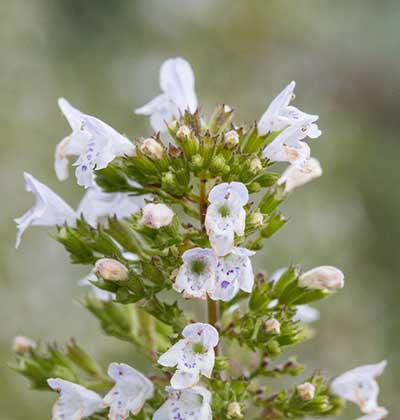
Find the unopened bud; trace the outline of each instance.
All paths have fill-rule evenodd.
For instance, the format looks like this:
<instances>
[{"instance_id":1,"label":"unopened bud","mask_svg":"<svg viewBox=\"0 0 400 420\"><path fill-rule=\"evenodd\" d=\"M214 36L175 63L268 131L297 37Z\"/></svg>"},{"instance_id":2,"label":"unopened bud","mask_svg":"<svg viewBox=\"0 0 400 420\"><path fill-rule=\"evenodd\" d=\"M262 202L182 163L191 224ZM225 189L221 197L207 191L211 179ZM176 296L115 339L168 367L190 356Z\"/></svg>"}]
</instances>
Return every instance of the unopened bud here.
<instances>
[{"instance_id":1,"label":"unopened bud","mask_svg":"<svg viewBox=\"0 0 400 420\"><path fill-rule=\"evenodd\" d=\"M96 261L95 268L95 272L101 277L106 280L113 281L123 281L128 280L129 276L127 267L126 267L118 261L114 259L108 258L103 258Z\"/></svg>"},{"instance_id":2,"label":"unopened bud","mask_svg":"<svg viewBox=\"0 0 400 420\"><path fill-rule=\"evenodd\" d=\"M21 354L27 353L28 352L36 348L36 343L32 340L26 337L22 336L16 336L14 339L13 345L13 349L16 353Z\"/></svg>"},{"instance_id":3,"label":"unopened bud","mask_svg":"<svg viewBox=\"0 0 400 420\"><path fill-rule=\"evenodd\" d=\"M219 154L212 159L210 167L213 172L218 172L223 171L223 170L225 166L225 160L223 156Z\"/></svg>"},{"instance_id":4,"label":"unopened bud","mask_svg":"<svg viewBox=\"0 0 400 420\"><path fill-rule=\"evenodd\" d=\"M311 289L318 289L331 290L343 288L344 284L344 275L342 271L335 267L329 266L320 266L308 271L300 276L299 281L299 287L305 287Z\"/></svg>"},{"instance_id":5,"label":"unopened bud","mask_svg":"<svg viewBox=\"0 0 400 420\"><path fill-rule=\"evenodd\" d=\"M232 402L228 405L227 412L227 417L230 419L243 419L244 417L242 413L240 404L237 402Z\"/></svg>"},{"instance_id":6,"label":"unopened bud","mask_svg":"<svg viewBox=\"0 0 400 420\"><path fill-rule=\"evenodd\" d=\"M249 171L255 174L261 171L263 168L261 161L259 158L256 157L252 159L249 164Z\"/></svg>"},{"instance_id":7,"label":"unopened bud","mask_svg":"<svg viewBox=\"0 0 400 420\"><path fill-rule=\"evenodd\" d=\"M321 176L322 174L322 169L320 164L318 160L312 157L307 163L304 169L300 170L297 166L292 165L287 168L281 176L278 181L279 185L285 184L285 194Z\"/></svg>"},{"instance_id":8,"label":"unopened bud","mask_svg":"<svg viewBox=\"0 0 400 420\"><path fill-rule=\"evenodd\" d=\"M234 130L231 130L224 135L224 145L229 148L233 148L238 145L239 141L239 137L238 133Z\"/></svg>"},{"instance_id":9,"label":"unopened bud","mask_svg":"<svg viewBox=\"0 0 400 420\"><path fill-rule=\"evenodd\" d=\"M174 158L178 158L182 156L182 150L174 145L170 143L168 147L168 152L169 156L170 156Z\"/></svg>"},{"instance_id":10,"label":"unopened bud","mask_svg":"<svg viewBox=\"0 0 400 420\"><path fill-rule=\"evenodd\" d=\"M188 126L184 125L182 125L178 130L176 134L176 135L180 140L184 140L189 138L191 134L191 130Z\"/></svg>"},{"instance_id":11,"label":"unopened bud","mask_svg":"<svg viewBox=\"0 0 400 420\"><path fill-rule=\"evenodd\" d=\"M204 161L203 157L199 154L195 154L192 158L192 164L197 167L199 168L203 166Z\"/></svg>"},{"instance_id":12,"label":"unopened bud","mask_svg":"<svg viewBox=\"0 0 400 420\"><path fill-rule=\"evenodd\" d=\"M315 386L308 382L303 383L297 386L297 392L299 397L304 401L309 401L314 399L315 393Z\"/></svg>"},{"instance_id":13,"label":"unopened bud","mask_svg":"<svg viewBox=\"0 0 400 420\"><path fill-rule=\"evenodd\" d=\"M140 146L141 151L148 157L153 160L160 160L163 158L164 154L164 149L162 145L158 142L152 138L148 138L144 140Z\"/></svg>"},{"instance_id":14,"label":"unopened bud","mask_svg":"<svg viewBox=\"0 0 400 420\"><path fill-rule=\"evenodd\" d=\"M150 203L145 205L143 209L143 215L141 219L141 223L153 229L158 229L162 227L168 226L172 221L174 216L174 212L167 206L163 204L158 204Z\"/></svg>"},{"instance_id":15,"label":"unopened bud","mask_svg":"<svg viewBox=\"0 0 400 420\"><path fill-rule=\"evenodd\" d=\"M280 334L281 330L281 325L279 321L277 319L273 318L266 321L265 322L265 329L267 333L276 335Z\"/></svg>"},{"instance_id":16,"label":"unopened bud","mask_svg":"<svg viewBox=\"0 0 400 420\"><path fill-rule=\"evenodd\" d=\"M250 224L255 226L257 227L262 225L264 220L264 218L263 214L257 211L250 215Z\"/></svg>"}]
</instances>

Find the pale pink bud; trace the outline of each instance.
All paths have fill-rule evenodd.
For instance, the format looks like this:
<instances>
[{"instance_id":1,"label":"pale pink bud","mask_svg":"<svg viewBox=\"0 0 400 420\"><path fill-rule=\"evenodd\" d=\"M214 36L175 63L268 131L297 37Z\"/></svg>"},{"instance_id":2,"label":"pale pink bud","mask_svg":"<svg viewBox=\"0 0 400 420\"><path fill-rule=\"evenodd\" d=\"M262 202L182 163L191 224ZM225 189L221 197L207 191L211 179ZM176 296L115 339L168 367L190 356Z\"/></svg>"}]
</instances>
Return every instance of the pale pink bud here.
<instances>
[{"instance_id":1,"label":"pale pink bud","mask_svg":"<svg viewBox=\"0 0 400 420\"><path fill-rule=\"evenodd\" d=\"M239 137L238 133L234 130L230 130L232 131L227 132L224 137L224 143L228 148L232 148L239 144Z\"/></svg>"},{"instance_id":2,"label":"pale pink bud","mask_svg":"<svg viewBox=\"0 0 400 420\"><path fill-rule=\"evenodd\" d=\"M162 145L158 142L152 138L148 138L144 140L140 146L141 151L148 157L153 160L160 160L163 158L164 154L164 149Z\"/></svg>"},{"instance_id":3,"label":"pale pink bud","mask_svg":"<svg viewBox=\"0 0 400 420\"><path fill-rule=\"evenodd\" d=\"M304 401L309 401L314 399L315 395L315 386L308 382L303 383L297 386L297 392L300 398Z\"/></svg>"},{"instance_id":4,"label":"pale pink bud","mask_svg":"<svg viewBox=\"0 0 400 420\"><path fill-rule=\"evenodd\" d=\"M95 268L95 272L101 277L106 280L113 281L124 281L128 280L129 276L129 272L126 266L125 266L118 261L114 259L108 258L103 258L96 261Z\"/></svg>"},{"instance_id":5,"label":"pale pink bud","mask_svg":"<svg viewBox=\"0 0 400 420\"><path fill-rule=\"evenodd\" d=\"M280 334L281 330L281 325L279 321L277 319L273 318L266 321L265 322L265 329L267 333L276 335Z\"/></svg>"},{"instance_id":6,"label":"pale pink bud","mask_svg":"<svg viewBox=\"0 0 400 420\"><path fill-rule=\"evenodd\" d=\"M189 138L191 134L191 130L188 126L184 125L182 125L178 130L176 134L177 137L182 140L183 139L187 139Z\"/></svg>"},{"instance_id":7,"label":"pale pink bud","mask_svg":"<svg viewBox=\"0 0 400 420\"><path fill-rule=\"evenodd\" d=\"M16 353L21 354L27 353L28 352L36 348L36 343L32 340L26 337L22 336L16 336L14 339L13 345L13 349Z\"/></svg>"},{"instance_id":8,"label":"pale pink bud","mask_svg":"<svg viewBox=\"0 0 400 420\"><path fill-rule=\"evenodd\" d=\"M145 205L143 209L143 215L141 219L141 223L151 228L156 229L169 225L172 221L174 216L174 212L167 206L163 204L156 204L150 203Z\"/></svg>"},{"instance_id":9,"label":"pale pink bud","mask_svg":"<svg viewBox=\"0 0 400 420\"><path fill-rule=\"evenodd\" d=\"M330 290L339 289L344 287L344 275L342 271L335 267L329 266L320 266L308 271L300 276L299 283L300 287L305 287L311 289L321 289Z\"/></svg>"}]
</instances>

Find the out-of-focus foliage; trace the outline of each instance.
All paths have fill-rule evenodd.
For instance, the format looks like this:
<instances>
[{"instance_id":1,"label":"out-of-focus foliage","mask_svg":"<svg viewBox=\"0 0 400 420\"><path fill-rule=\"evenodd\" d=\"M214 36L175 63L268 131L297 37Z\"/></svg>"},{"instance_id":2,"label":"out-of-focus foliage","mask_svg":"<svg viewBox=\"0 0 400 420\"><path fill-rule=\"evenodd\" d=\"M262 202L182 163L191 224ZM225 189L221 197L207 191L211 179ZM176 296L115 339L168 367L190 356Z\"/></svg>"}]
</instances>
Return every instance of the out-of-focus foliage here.
<instances>
[{"instance_id":1,"label":"out-of-focus foliage","mask_svg":"<svg viewBox=\"0 0 400 420\"><path fill-rule=\"evenodd\" d=\"M0 333L1 381L1 418L5 420L42 419L55 395L26 391L27 384L4 365L10 357L10 344L15 333L63 340L69 336L74 337L101 361L141 362L128 345L115 346L113 340L100 335L96 323L78 303L71 308L71 302L83 294L76 281L86 273L70 265L61 247L57 247L42 229L30 229L19 251L13 250L14 230L12 218L23 213L32 204L32 197L23 193L22 170L30 171L73 204L83 195L71 176L67 186L57 181L52 170L54 146L69 130L56 105L57 96L64 95L82 110L97 115L131 138L150 130L147 119L135 116L132 110L159 92L154 73L165 58L179 54L191 61L197 77L197 91L205 110L210 112L216 103L225 102L240 111L236 117L244 120L262 113L271 99L292 79L298 82L296 106L320 114L323 136L312 144L313 154L321 160L324 170L322 178L291 197L285 211L293 220L273 240L257 262L268 271L295 262L307 267L328 264L339 266L346 273L347 285L341 293L321 305L322 313L315 338L302 347L301 360L314 367L328 366L330 375L367 362L389 359L390 367L382 378L382 403L391 410L391 417L396 418L399 365L399 287L400 259L396 257L400 227L397 158L400 152L398 107L400 86L400 60L398 52L400 5L396 0L381 2L366 0L344 1L310 0L302 3L288 0L234 2L230 1L90 0L17 0L0 3L0 40L1 60L0 83L1 163L0 167L2 203L1 220L0 285L3 320ZM350 407L343 418L352 418Z\"/></svg>"}]
</instances>

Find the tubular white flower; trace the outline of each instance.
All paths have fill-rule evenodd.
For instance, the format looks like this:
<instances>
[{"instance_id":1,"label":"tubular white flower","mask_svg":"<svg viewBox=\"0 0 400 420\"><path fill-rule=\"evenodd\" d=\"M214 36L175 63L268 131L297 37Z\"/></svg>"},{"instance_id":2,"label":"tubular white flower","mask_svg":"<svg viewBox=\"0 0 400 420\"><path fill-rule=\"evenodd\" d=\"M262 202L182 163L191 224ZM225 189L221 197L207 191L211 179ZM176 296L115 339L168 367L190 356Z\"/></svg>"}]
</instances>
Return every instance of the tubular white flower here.
<instances>
[{"instance_id":1,"label":"tubular white flower","mask_svg":"<svg viewBox=\"0 0 400 420\"><path fill-rule=\"evenodd\" d=\"M210 290L209 293L210 298L214 300L230 301L240 290L251 293L254 283L254 276L251 261L249 257L255 254L255 252L244 248L236 247L232 249L231 253L223 257L219 257L217 263L215 285L215 290Z\"/></svg>"},{"instance_id":2,"label":"tubular white flower","mask_svg":"<svg viewBox=\"0 0 400 420\"><path fill-rule=\"evenodd\" d=\"M172 387L179 390L189 388L198 383L201 374L210 378L213 370L215 359L214 347L217 346L219 339L218 331L211 325L202 323L196 323L186 326L182 332L183 339L180 340L174 345L158 359L158 363L167 367L178 367L171 380Z\"/></svg>"},{"instance_id":3,"label":"tubular white flower","mask_svg":"<svg viewBox=\"0 0 400 420\"><path fill-rule=\"evenodd\" d=\"M206 293L214 290L215 286L215 280L217 265L217 258L215 254L211 249L193 248L183 253L182 257L183 263L178 272L173 288L179 292L183 292L185 297L190 297L195 298L206 299Z\"/></svg>"},{"instance_id":4,"label":"tubular white flower","mask_svg":"<svg viewBox=\"0 0 400 420\"><path fill-rule=\"evenodd\" d=\"M108 376L115 381L115 385L103 399L103 406L110 407L109 420L123 420L129 417L130 412L134 416L140 412L145 402L153 396L154 388L152 382L140 372L126 364L120 363L110 363L108 370Z\"/></svg>"},{"instance_id":5,"label":"tubular white flower","mask_svg":"<svg viewBox=\"0 0 400 420\"><path fill-rule=\"evenodd\" d=\"M208 390L201 386L195 386L185 390L177 390L170 387L166 387L170 394L168 399L153 415L153 420L182 420L186 419L195 420L212 420L211 404L211 394Z\"/></svg>"},{"instance_id":6,"label":"tubular white flower","mask_svg":"<svg viewBox=\"0 0 400 420\"><path fill-rule=\"evenodd\" d=\"M298 321L304 323L310 323L314 322L318 320L320 316L320 312L315 308L314 308L309 305L303 304L305 305L300 305L296 307L296 313L294 317L293 318L294 321Z\"/></svg>"},{"instance_id":7,"label":"tubular white flower","mask_svg":"<svg viewBox=\"0 0 400 420\"><path fill-rule=\"evenodd\" d=\"M322 175L322 169L319 161L314 158L310 158L306 164L305 168L301 171L296 165L290 165L283 173L277 182L279 186L280 185L285 184L285 192L288 193L295 189L308 183Z\"/></svg>"},{"instance_id":8,"label":"tubular white flower","mask_svg":"<svg viewBox=\"0 0 400 420\"><path fill-rule=\"evenodd\" d=\"M103 217L111 216L115 216L118 218L126 218L137 212L142 201L142 198L134 197L124 193L108 193L104 192L96 185L93 187L88 189L78 206L77 213L78 215L82 215L85 219L92 227L96 227L97 222Z\"/></svg>"},{"instance_id":9,"label":"tubular white flower","mask_svg":"<svg viewBox=\"0 0 400 420\"><path fill-rule=\"evenodd\" d=\"M329 266L320 266L306 272L300 276L299 281L299 287L305 287L311 289L317 289L332 290L339 289L344 287L344 275L342 271L335 267Z\"/></svg>"},{"instance_id":10,"label":"tubular white flower","mask_svg":"<svg viewBox=\"0 0 400 420\"><path fill-rule=\"evenodd\" d=\"M296 166L301 170L306 172L309 171L308 164L310 157L310 148L307 143L302 141L312 129L312 124L315 120L312 116L299 121L284 130L270 143L263 149L263 157L275 162L288 162Z\"/></svg>"},{"instance_id":11,"label":"tubular white flower","mask_svg":"<svg viewBox=\"0 0 400 420\"><path fill-rule=\"evenodd\" d=\"M16 248L18 248L20 244L21 238L25 230L30 226L52 226L65 224L65 222L72 225L76 222L77 216L73 209L63 200L56 194L46 186L37 180L29 173L24 173L26 191L31 192L35 195L35 205L22 216L15 219L17 225Z\"/></svg>"},{"instance_id":12,"label":"tubular white flower","mask_svg":"<svg viewBox=\"0 0 400 420\"><path fill-rule=\"evenodd\" d=\"M149 115L152 128L156 131L166 131L166 123L170 123L174 117L177 117L187 109L192 113L196 112L197 104L197 98L195 90L195 80L193 71L190 64L183 58L177 57L165 61L160 68L160 86L163 93L152 100L145 105L135 110L135 114L145 115Z\"/></svg>"},{"instance_id":13,"label":"tubular white flower","mask_svg":"<svg viewBox=\"0 0 400 420\"><path fill-rule=\"evenodd\" d=\"M378 376L382 374L387 364L386 360L379 363L361 366L344 373L333 380L330 386L331 391L338 396L359 406L362 412L369 415L361 418L370 420L382 418L383 412L386 410L378 406L379 386L375 379Z\"/></svg>"},{"instance_id":14,"label":"tubular white flower","mask_svg":"<svg viewBox=\"0 0 400 420\"><path fill-rule=\"evenodd\" d=\"M55 154L55 169L57 176L60 180L65 180L68 176L68 156L75 155L79 156L74 165L77 168L75 172L78 184L86 187L90 187L94 186L94 170L104 169L115 157L123 155L133 155L135 151L135 147L132 142L102 121L92 116L87 115L74 108L65 98L59 98L58 103L60 108L66 118L72 129L72 133L58 144Z\"/></svg>"},{"instance_id":15,"label":"tubular white flower","mask_svg":"<svg viewBox=\"0 0 400 420\"><path fill-rule=\"evenodd\" d=\"M212 247L218 256L223 256L231 252L234 246L234 239L235 233L240 236L244 234L246 213L242 206L247 204L249 197L247 189L243 183L233 182L220 184L215 187L210 191L208 199L211 204L208 207L205 220L205 226Z\"/></svg>"},{"instance_id":16,"label":"tubular white flower","mask_svg":"<svg viewBox=\"0 0 400 420\"><path fill-rule=\"evenodd\" d=\"M264 135L271 132L279 131L298 122L300 120L311 118L315 121L318 120L318 116L305 113L294 107L288 105L294 96L293 92L295 87L295 83L293 80L289 85L285 87L271 103L259 121L257 127L260 135ZM316 124L312 124L307 134L311 138L315 138L320 136L321 132Z\"/></svg>"},{"instance_id":17,"label":"tubular white flower","mask_svg":"<svg viewBox=\"0 0 400 420\"><path fill-rule=\"evenodd\" d=\"M145 225L153 229L158 229L162 227L168 226L172 221L174 216L174 212L170 208L164 204L160 204L148 203L143 208L143 214L140 222Z\"/></svg>"},{"instance_id":18,"label":"tubular white flower","mask_svg":"<svg viewBox=\"0 0 400 420\"><path fill-rule=\"evenodd\" d=\"M52 413L52 420L64 420L68 419L79 420L92 415L101 408L101 397L96 393L83 387L83 386L58 378L51 378L46 381L51 388L60 394L60 397L54 405Z\"/></svg>"}]
</instances>

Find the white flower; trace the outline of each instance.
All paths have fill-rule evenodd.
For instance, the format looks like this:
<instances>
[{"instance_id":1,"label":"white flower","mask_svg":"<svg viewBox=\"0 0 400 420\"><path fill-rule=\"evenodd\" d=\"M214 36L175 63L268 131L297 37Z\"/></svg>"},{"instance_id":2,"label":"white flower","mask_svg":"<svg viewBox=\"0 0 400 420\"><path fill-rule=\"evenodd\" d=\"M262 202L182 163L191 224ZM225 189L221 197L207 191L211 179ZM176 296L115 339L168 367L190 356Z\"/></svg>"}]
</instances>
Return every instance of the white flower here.
<instances>
[{"instance_id":1,"label":"white flower","mask_svg":"<svg viewBox=\"0 0 400 420\"><path fill-rule=\"evenodd\" d=\"M208 199L211 204L208 207L205 220L205 226L212 247L218 256L223 256L229 253L234 246L234 237L235 233L240 236L244 234L246 214L243 206L247 204L249 197L248 191L244 184L236 182L230 183L223 183L216 186L209 193Z\"/></svg>"},{"instance_id":2,"label":"white flower","mask_svg":"<svg viewBox=\"0 0 400 420\"><path fill-rule=\"evenodd\" d=\"M310 157L310 148L306 142L300 140L305 138L312 128L312 123L316 120L310 116L297 122L284 130L270 143L263 149L263 157L275 162L288 162L298 167L304 171L309 171L308 164Z\"/></svg>"},{"instance_id":3,"label":"white flower","mask_svg":"<svg viewBox=\"0 0 400 420\"><path fill-rule=\"evenodd\" d=\"M195 80L192 68L188 62L180 57L166 60L162 65L160 71L160 86L163 93L152 100L142 107L135 110L136 114L149 115L152 128L156 131L166 131L166 123L172 122L173 117L177 117L187 109L192 113L196 112L197 104L197 99L195 89Z\"/></svg>"},{"instance_id":4,"label":"white flower","mask_svg":"<svg viewBox=\"0 0 400 420\"><path fill-rule=\"evenodd\" d=\"M210 290L209 293L211 299L215 300L230 301L238 293L239 289L251 294L254 283L254 276L251 261L249 257L255 254L255 252L244 248L236 247L232 249L231 253L223 257L219 257L217 263L215 283L215 290Z\"/></svg>"},{"instance_id":5,"label":"white flower","mask_svg":"<svg viewBox=\"0 0 400 420\"><path fill-rule=\"evenodd\" d=\"M24 336L16 336L14 339L13 345L13 349L16 353L21 354L23 354L35 349L37 345L36 346L36 342Z\"/></svg>"},{"instance_id":6,"label":"white flower","mask_svg":"<svg viewBox=\"0 0 400 420\"><path fill-rule=\"evenodd\" d=\"M84 114L74 107L64 98L60 98L58 102L60 108L66 118L72 129L72 133L58 144L55 154L55 169L57 176L60 180L65 180L68 176L68 156L75 155L79 156L74 165L77 167L75 172L78 184L86 187L90 187L94 185L94 175L93 171L105 168L115 157L123 155L133 155L136 147L125 137L119 133L110 126L95 117Z\"/></svg>"},{"instance_id":7,"label":"white flower","mask_svg":"<svg viewBox=\"0 0 400 420\"><path fill-rule=\"evenodd\" d=\"M295 165L290 165L283 173L277 182L279 186L280 185L285 184L285 193L288 193L295 189L308 183L322 175L322 169L320 164L318 160L314 158L311 158L307 161L305 169L301 170Z\"/></svg>"},{"instance_id":8,"label":"white flower","mask_svg":"<svg viewBox=\"0 0 400 420\"><path fill-rule=\"evenodd\" d=\"M357 419L358 420L380 420L387 416L390 413L386 409L382 407L378 407L377 409L370 413Z\"/></svg>"},{"instance_id":9,"label":"white flower","mask_svg":"<svg viewBox=\"0 0 400 420\"><path fill-rule=\"evenodd\" d=\"M382 412L387 411L379 407L377 402L379 391L379 386L375 379L378 376L382 374L387 364L386 360L379 363L361 366L351 370L335 378L330 385L331 391L338 396L359 406L362 412L369 415L361 418L367 420L380 419L379 415L386 415Z\"/></svg>"},{"instance_id":10,"label":"white flower","mask_svg":"<svg viewBox=\"0 0 400 420\"><path fill-rule=\"evenodd\" d=\"M180 340L174 345L158 359L158 363L167 367L178 367L171 380L171 384L174 389L183 389L191 387L199 382L200 374L210 378L213 370L215 359L214 347L217 346L219 339L218 331L211 325L202 323L196 323L186 326L182 332L183 339Z\"/></svg>"},{"instance_id":11,"label":"white flower","mask_svg":"<svg viewBox=\"0 0 400 420\"><path fill-rule=\"evenodd\" d=\"M100 218L115 215L118 218L127 218L138 211L141 200L140 198L131 196L125 193L107 193L102 191L97 185L88 189L81 201L78 207L77 212L78 215L83 215L84 219L94 228Z\"/></svg>"},{"instance_id":12,"label":"white flower","mask_svg":"<svg viewBox=\"0 0 400 420\"><path fill-rule=\"evenodd\" d=\"M276 98L271 103L268 108L262 116L257 127L260 135L264 135L271 132L279 131L289 126L294 124L300 120L312 117L314 121L318 120L318 116L305 113L294 107L288 105L294 96L293 92L295 87L295 83L293 80L284 90L280 92ZM307 134L311 138L315 138L320 136L321 132L316 124L312 124Z\"/></svg>"},{"instance_id":13,"label":"white flower","mask_svg":"<svg viewBox=\"0 0 400 420\"><path fill-rule=\"evenodd\" d=\"M330 290L339 289L344 287L344 275L342 271L335 267L329 266L320 266L306 272L300 276L299 281L299 287L305 287L311 289L319 289Z\"/></svg>"},{"instance_id":14,"label":"white flower","mask_svg":"<svg viewBox=\"0 0 400 420\"><path fill-rule=\"evenodd\" d=\"M101 301L106 302L114 299L115 298L115 294L106 290L101 289L95 286L92 282L96 282L97 281L97 277L94 272L90 272L89 274L80 280L78 284L81 286L89 286L91 291L98 300Z\"/></svg>"},{"instance_id":15,"label":"white flower","mask_svg":"<svg viewBox=\"0 0 400 420\"><path fill-rule=\"evenodd\" d=\"M77 216L73 209L63 200L56 194L46 186L37 180L29 173L24 173L26 191L31 192L35 195L35 205L22 216L15 219L17 226L16 248L19 247L22 235L29 226L50 226L61 225L65 223L73 225L77 218Z\"/></svg>"},{"instance_id":16,"label":"white flower","mask_svg":"<svg viewBox=\"0 0 400 420\"><path fill-rule=\"evenodd\" d=\"M183 390L176 390L170 387L167 388L170 394L168 399L153 415L153 420L212 420L212 416L210 404L211 400L211 394L208 390L201 386L195 386L191 388Z\"/></svg>"},{"instance_id":17,"label":"white flower","mask_svg":"<svg viewBox=\"0 0 400 420\"><path fill-rule=\"evenodd\" d=\"M211 249L193 248L183 253L182 257L183 263L178 272L174 285L175 290L179 292L184 292L184 296L196 298L205 299L207 292L213 291L215 287L215 278L217 266L217 258L215 254Z\"/></svg>"},{"instance_id":18,"label":"white flower","mask_svg":"<svg viewBox=\"0 0 400 420\"><path fill-rule=\"evenodd\" d=\"M52 416L52 420L78 420L90 416L101 408L101 398L98 394L79 385L62 379L54 378L47 379L48 386L60 394L60 397L53 407Z\"/></svg>"},{"instance_id":19,"label":"white flower","mask_svg":"<svg viewBox=\"0 0 400 420\"><path fill-rule=\"evenodd\" d=\"M317 321L319 318L320 314L318 310L314 308L309 305L303 304L305 305L300 305L296 307L296 313L294 317L293 318L294 321L297 321L305 323L311 323Z\"/></svg>"},{"instance_id":20,"label":"white flower","mask_svg":"<svg viewBox=\"0 0 400 420\"><path fill-rule=\"evenodd\" d=\"M130 412L134 416L140 412L145 402L153 396L154 388L152 382L140 372L126 364L120 363L110 363L108 370L108 374L111 379L115 381L115 385L103 399L103 406L110 407L109 420L123 420L129 417Z\"/></svg>"},{"instance_id":21,"label":"white flower","mask_svg":"<svg viewBox=\"0 0 400 420\"><path fill-rule=\"evenodd\" d=\"M162 227L168 226L172 221L174 216L174 212L170 208L164 204L160 204L148 203L143 208L143 214L140 222L145 225L153 229L158 229Z\"/></svg>"}]
</instances>

